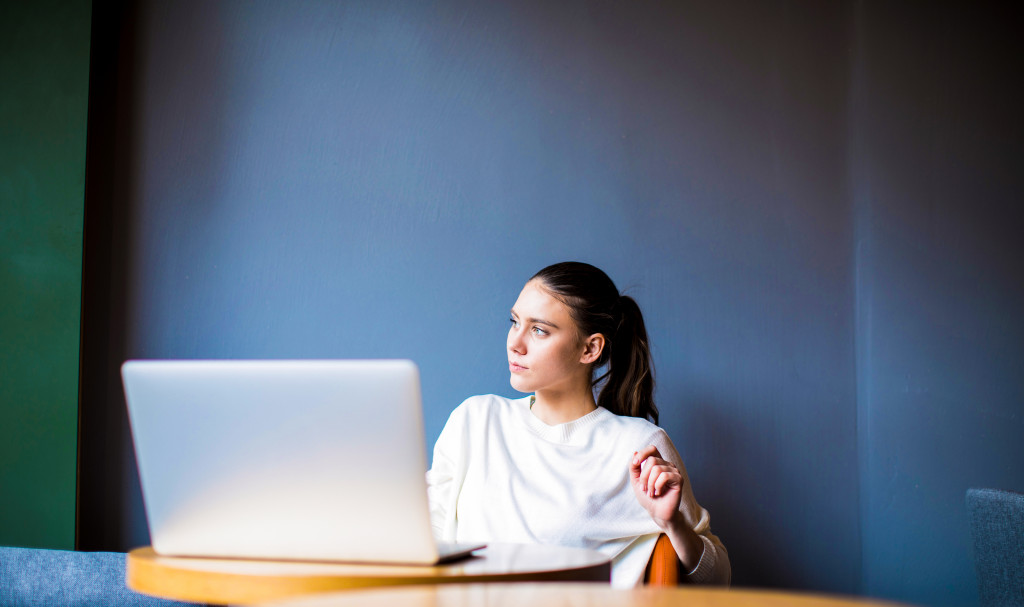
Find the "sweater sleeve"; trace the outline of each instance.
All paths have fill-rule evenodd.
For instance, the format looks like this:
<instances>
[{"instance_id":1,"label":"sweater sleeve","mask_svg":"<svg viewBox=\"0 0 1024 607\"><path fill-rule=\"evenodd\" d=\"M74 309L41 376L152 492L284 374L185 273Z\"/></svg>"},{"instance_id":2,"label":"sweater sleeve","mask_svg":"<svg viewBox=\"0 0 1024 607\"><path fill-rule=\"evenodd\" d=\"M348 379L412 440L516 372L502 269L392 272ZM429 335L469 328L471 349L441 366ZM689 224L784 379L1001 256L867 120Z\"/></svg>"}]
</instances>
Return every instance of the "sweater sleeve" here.
<instances>
[{"instance_id":1,"label":"sweater sleeve","mask_svg":"<svg viewBox=\"0 0 1024 607\"><path fill-rule=\"evenodd\" d=\"M726 549L718 537L710 532L710 517L706 510L702 510L701 520L694 529L704 544L704 551L696 567L681 578L688 583L730 586L731 581L731 566Z\"/></svg>"},{"instance_id":2,"label":"sweater sleeve","mask_svg":"<svg viewBox=\"0 0 1024 607\"><path fill-rule=\"evenodd\" d=\"M455 541L456 527L456 506L465 471L464 438L464 413L460 407L451 414L434 447L432 464L426 475L431 522L435 538L441 541L451 542Z\"/></svg>"}]
</instances>

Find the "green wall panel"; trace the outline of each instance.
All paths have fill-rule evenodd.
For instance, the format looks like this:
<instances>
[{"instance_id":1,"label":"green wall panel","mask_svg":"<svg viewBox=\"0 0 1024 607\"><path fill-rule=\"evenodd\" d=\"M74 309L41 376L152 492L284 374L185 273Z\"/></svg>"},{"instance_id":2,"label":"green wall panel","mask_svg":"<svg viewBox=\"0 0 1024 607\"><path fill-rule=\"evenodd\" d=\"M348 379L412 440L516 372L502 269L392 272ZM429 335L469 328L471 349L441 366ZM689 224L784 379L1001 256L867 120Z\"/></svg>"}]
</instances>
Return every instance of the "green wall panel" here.
<instances>
[{"instance_id":1,"label":"green wall panel","mask_svg":"<svg viewBox=\"0 0 1024 607\"><path fill-rule=\"evenodd\" d=\"M77 414L86 135L91 1L58 2L0 2L0 544L73 549L75 530Z\"/></svg>"}]
</instances>

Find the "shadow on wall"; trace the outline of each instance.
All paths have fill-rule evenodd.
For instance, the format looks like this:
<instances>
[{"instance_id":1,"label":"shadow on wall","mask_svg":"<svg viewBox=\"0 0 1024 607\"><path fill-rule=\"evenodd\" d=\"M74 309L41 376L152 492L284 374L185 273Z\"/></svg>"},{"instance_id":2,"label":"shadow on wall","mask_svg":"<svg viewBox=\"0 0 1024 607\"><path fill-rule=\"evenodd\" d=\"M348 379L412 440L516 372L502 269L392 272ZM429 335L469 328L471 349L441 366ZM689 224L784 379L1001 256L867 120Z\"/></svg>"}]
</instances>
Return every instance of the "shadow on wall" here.
<instances>
[{"instance_id":1,"label":"shadow on wall","mask_svg":"<svg viewBox=\"0 0 1024 607\"><path fill-rule=\"evenodd\" d=\"M200 44L162 45L153 31L191 32L190 40L216 41L224 25L222 4L196 3L192 5L118 1L94 3L90 72L81 355L77 550L120 551L150 542L120 377L120 364L127 359L158 356L138 340L140 317L150 314L160 315L167 304L136 288L156 274L180 292L190 289L187 273L178 264L180 243L190 244L216 210L220 182L178 172L185 163L205 167L205 175L218 175L229 146L222 128L224 74L220 49ZM156 238L140 240L135 227L139 221L169 227ZM180 216L193 234L171 229ZM189 310L190 317L202 318L203 310ZM174 202L168 206L155 203L166 196ZM157 114L142 111L152 106L161 109Z\"/></svg>"}]
</instances>

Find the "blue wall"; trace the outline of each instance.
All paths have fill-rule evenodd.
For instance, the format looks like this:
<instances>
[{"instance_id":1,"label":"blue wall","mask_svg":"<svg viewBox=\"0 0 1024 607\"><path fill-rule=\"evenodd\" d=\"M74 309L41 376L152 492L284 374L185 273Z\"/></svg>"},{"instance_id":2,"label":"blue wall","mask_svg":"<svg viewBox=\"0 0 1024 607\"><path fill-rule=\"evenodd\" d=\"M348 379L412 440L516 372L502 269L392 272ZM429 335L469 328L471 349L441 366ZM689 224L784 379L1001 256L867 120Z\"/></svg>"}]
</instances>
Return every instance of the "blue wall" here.
<instances>
[{"instance_id":1,"label":"blue wall","mask_svg":"<svg viewBox=\"0 0 1024 607\"><path fill-rule=\"evenodd\" d=\"M993 486L1024 492L1024 241L1024 123L1020 116L1024 93L1015 82L1024 65L1024 53L1016 32L1021 23L1019 11L994 5L966 10L960 5L937 5L926 11L866 2L857 13L857 37L853 62L851 118L851 182L857 226L858 428L861 476L865 592L929 604L966 604L976 601L963 499L967 486Z\"/></svg>"},{"instance_id":2,"label":"blue wall","mask_svg":"<svg viewBox=\"0 0 1024 607\"><path fill-rule=\"evenodd\" d=\"M931 161L948 204L936 210L932 179L904 179L905 169L923 170L907 153L968 139L941 109L907 135L883 85L903 82L902 65L886 63L889 44L929 43L936 35L912 24L901 43L885 8L852 4L769 2L727 6L593 3L446 3L144 3L129 21L131 65L118 67L118 102L128 110L116 120L114 219L109 230L116 260L107 323L112 328L106 373L130 357L410 357L422 366L428 444L432 444L451 409L469 394L510 393L503 349L508 309L528 276L550 262L577 258L603 267L644 309L653 341L662 421L686 460L696 493L731 553L735 583L873 594L943 605L975 601L962 505L964 488L979 483L1024 488L1020 435L1020 266L1017 241L995 240L981 276L964 260L959 277L989 297L983 303L944 282L944 270L904 233L941 246L934 224L948 207L950 226L967 217L963 242L1011 232L1002 220L957 197L990 176L986 154L1004 164L990 210L1020 196L1020 156L1007 149L982 150L978 164ZM122 450L96 452L97 461L122 488L117 504L84 522L100 543L133 545L148 541L114 384L93 394ZM935 436L997 429L995 456L935 457ZM907 112L948 90L937 76L933 90L904 83ZM917 490L914 479L946 475L949 460L958 471L941 491ZM931 362L958 356L975 365L963 380ZM981 396L997 397L988 422L975 419ZM934 412L935 435L914 424L923 406ZM948 330L986 329L963 348ZM939 320L917 313L922 299L944 314ZM956 248L943 254L957 261L971 252ZM908 372L914 392L897 391ZM1018 121L1004 140L1020 142Z\"/></svg>"}]
</instances>

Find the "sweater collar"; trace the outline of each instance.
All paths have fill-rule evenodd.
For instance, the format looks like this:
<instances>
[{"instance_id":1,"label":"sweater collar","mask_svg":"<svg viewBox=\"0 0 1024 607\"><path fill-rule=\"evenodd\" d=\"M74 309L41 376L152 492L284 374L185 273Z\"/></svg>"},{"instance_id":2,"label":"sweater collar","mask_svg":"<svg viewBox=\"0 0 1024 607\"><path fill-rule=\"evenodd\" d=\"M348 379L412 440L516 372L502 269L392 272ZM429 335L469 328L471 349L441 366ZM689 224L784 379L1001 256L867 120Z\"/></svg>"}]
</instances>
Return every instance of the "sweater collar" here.
<instances>
[{"instance_id":1,"label":"sweater collar","mask_svg":"<svg viewBox=\"0 0 1024 607\"><path fill-rule=\"evenodd\" d=\"M562 424L548 425L533 414L531 409L536 397L532 395L519 400L523 405L521 409L522 417L531 431L540 437L550 442L565 444L572 444L574 436L578 434L584 429L592 425L610 413L605 409L599 406L593 411L579 418Z\"/></svg>"}]
</instances>

